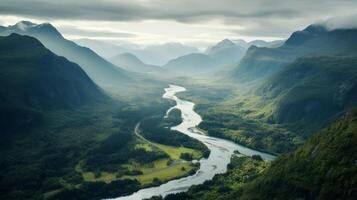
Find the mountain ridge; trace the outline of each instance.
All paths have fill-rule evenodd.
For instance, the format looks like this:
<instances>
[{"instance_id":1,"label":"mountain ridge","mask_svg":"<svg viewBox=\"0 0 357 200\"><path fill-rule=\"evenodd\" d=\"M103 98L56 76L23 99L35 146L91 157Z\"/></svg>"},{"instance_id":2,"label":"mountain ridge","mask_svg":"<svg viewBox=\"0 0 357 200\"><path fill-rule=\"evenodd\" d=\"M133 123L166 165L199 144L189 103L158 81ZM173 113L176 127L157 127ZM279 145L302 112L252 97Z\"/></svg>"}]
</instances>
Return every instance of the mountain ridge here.
<instances>
[{"instance_id":1,"label":"mountain ridge","mask_svg":"<svg viewBox=\"0 0 357 200\"><path fill-rule=\"evenodd\" d=\"M132 71L142 73L146 73L157 72L161 70L161 69L159 66L149 65L140 60L140 59L133 54L126 52L121 54L120 54L109 59L111 62L119 66L121 66L125 69L129 71Z\"/></svg>"},{"instance_id":2,"label":"mountain ridge","mask_svg":"<svg viewBox=\"0 0 357 200\"><path fill-rule=\"evenodd\" d=\"M55 27L48 23L38 24L34 24L34 23L22 21L12 26L9 26L1 31L0 35L4 36L8 35L12 33L17 33L21 35L28 35L37 38L43 44L52 51L58 55L63 56L72 61L78 64L87 72L89 76L99 84L103 86L113 85L120 84L130 81L128 74L123 70L102 58L90 49L85 47L80 46L73 42L64 38L58 31ZM18 28L25 25L27 25L26 27Z\"/></svg>"},{"instance_id":3,"label":"mountain ridge","mask_svg":"<svg viewBox=\"0 0 357 200\"><path fill-rule=\"evenodd\" d=\"M288 64L292 62L297 58L301 57L345 55L352 55L357 53L357 38L353 36L357 35L357 29L338 29L329 31L322 27L317 25L311 25L301 31L294 32L282 46L275 48L259 47L253 46L248 49L246 54L242 59L238 65L233 71L232 78L240 82L245 82L264 78L278 71Z\"/></svg>"},{"instance_id":4,"label":"mountain ridge","mask_svg":"<svg viewBox=\"0 0 357 200\"><path fill-rule=\"evenodd\" d=\"M177 58L169 61L169 62L162 67L162 68L175 72L179 72L183 74L192 73L202 73L208 70L210 70L216 66L216 62L209 56L205 54L199 53L192 53Z\"/></svg>"},{"instance_id":5,"label":"mountain ridge","mask_svg":"<svg viewBox=\"0 0 357 200\"><path fill-rule=\"evenodd\" d=\"M65 58L56 55L47 49L35 38L28 36L23 36L13 33L8 36L0 37L0 88L1 126L2 130L12 130L21 128L33 123L40 116L42 111L57 109L73 108L90 103L102 102L108 99L101 89L94 83L78 65L69 61Z\"/></svg>"}]
</instances>

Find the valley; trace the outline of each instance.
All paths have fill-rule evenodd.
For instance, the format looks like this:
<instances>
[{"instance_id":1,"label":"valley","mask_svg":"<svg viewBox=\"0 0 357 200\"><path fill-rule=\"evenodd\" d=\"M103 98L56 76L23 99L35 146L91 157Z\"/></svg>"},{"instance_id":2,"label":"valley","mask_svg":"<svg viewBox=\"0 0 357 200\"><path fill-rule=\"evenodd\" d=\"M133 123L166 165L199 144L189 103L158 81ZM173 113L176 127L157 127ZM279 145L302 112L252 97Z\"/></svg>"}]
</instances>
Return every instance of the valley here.
<instances>
[{"instance_id":1,"label":"valley","mask_svg":"<svg viewBox=\"0 0 357 200\"><path fill-rule=\"evenodd\" d=\"M149 21L139 18L127 19L130 12L123 12L123 20L128 22L96 21L95 27L85 8L76 17L89 19L69 23L66 18L53 19L53 23L35 23L27 20L19 21L17 17L10 17L0 20L0 112L0 199L39 200L162 200L293 199L319 200L332 199L354 199L357 195L357 110L357 27L348 25L356 18L334 18L314 23L309 19L295 27L291 24L283 37L267 37L280 33L280 27L270 32L259 31L267 41L245 29L262 26L241 24L225 29L230 20L214 20L214 24L205 24L205 16L210 10L201 10L197 18L191 13L192 20L185 17L187 13L179 13L180 20L165 20L159 25L163 12L149 13ZM193 26L181 32L174 27L183 27L189 24ZM246 33L246 40L231 36ZM106 16L112 8L108 7L101 14ZM166 36L175 41L161 42ZM142 6L140 11L147 9L146 0ZM212 26L221 32L210 32ZM130 5L125 11L138 8ZM75 34L91 35L83 38ZM118 26L128 30L120 32ZM186 38L174 38L181 34Z\"/></svg>"},{"instance_id":2,"label":"valley","mask_svg":"<svg viewBox=\"0 0 357 200\"><path fill-rule=\"evenodd\" d=\"M182 87L174 85L170 85L170 87L165 89L165 93L162 97L176 101L176 105L167 111L168 116L173 109L179 109L181 112L182 122L178 125L170 128L196 139L204 144L210 151L208 158L199 160L199 171L190 176L168 182L159 186L140 190L131 195L117 198L118 200L133 199L142 199L149 198L155 195L160 195L165 196L172 193L176 193L186 191L190 186L200 184L214 177L214 175L224 173L230 161L230 159L233 154L249 156L256 156L262 159L270 161L274 159L274 156L256 151L233 143L229 141L207 136L195 127L203 120L193 109L195 105L191 102L185 101L180 99L175 96L177 93L185 91L186 89Z\"/></svg>"}]
</instances>

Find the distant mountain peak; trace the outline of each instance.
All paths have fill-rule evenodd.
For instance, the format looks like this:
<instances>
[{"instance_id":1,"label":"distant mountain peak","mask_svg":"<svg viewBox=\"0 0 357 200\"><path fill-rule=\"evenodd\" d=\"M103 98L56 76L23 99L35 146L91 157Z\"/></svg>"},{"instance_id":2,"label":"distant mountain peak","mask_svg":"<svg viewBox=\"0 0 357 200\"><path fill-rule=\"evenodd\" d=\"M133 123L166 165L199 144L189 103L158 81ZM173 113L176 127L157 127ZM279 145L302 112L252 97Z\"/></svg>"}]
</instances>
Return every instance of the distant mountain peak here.
<instances>
[{"instance_id":1,"label":"distant mountain peak","mask_svg":"<svg viewBox=\"0 0 357 200\"><path fill-rule=\"evenodd\" d=\"M215 45L213 48L224 48L236 46L236 44L232 42L232 41L228 39L225 39Z\"/></svg>"},{"instance_id":2,"label":"distant mountain peak","mask_svg":"<svg viewBox=\"0 0 357 200\"><path fill-rule=\"evenodd\" d=\"M318 24L313 24L311 25L310 25L301 31L297 31L292 34L285 43L285 44L294 46L303 44L305 42L313 37L316 37L327 32L328 32L328 30L325 26Z\"/></svg>"},{"instance_id":3,"label":"distant mountain peak","mask_svg":"<svg viewBox=\"0 0 357 200\"><path fill-rule=\"evenodd\" d=\"M118 56L128 56L126 57L136 58L137 60L137 58L134 54L126 52L123 53Z\"/></svg>"},{"instance_id":4,"label":"distant mountain peak","mask_svg":"<svg viewBox=\"0 0 357 200\"><path fill-rule=\"evenodd\" d=\"M160 68L156 66L152 65L149 65L140 60L137 56L131 53L127 52L120 54L111 58L110 59L111 62L129 71L132 71L142 73L156 72L161 69Z\"/></svg>"},{"instance_id":5,"label":"distant mountain peak","mask_svg":"<svg viewBox=\"0 0 357 200\"><path fill-rule=\"evenodd\" d=\"M314 24L310 25L303 30L304 32L313 33L319 33L328 31L328 30L324 25L318 24Z\"/></svg>"},{"instance_id":6,"label":"distant mountain peak","mask_svg":"<svg viewBox=\"0 0 357 200\"><path fill-rule=\"evenodd\" d=\"M248 50L247 51L247 52L252 51L259 48L259 47L253 44L254 45L249 46Z\"/></svg>"},{"instance_id":7,"label":"distant mountain peak","mask_svg":"<svg viewBox=\"0 0 357 200\"><path fill-rule=\"evenodd\" d=\"M28 30L28 29L36 26L37 24L34 23L29 21L20 21L13 26L17 28L20 30L24 31Z\"/></svg>"},{"instance_id":8,"label":"distant mountain peak","mask_svg":"<svg viewBox=\"0 0 357 200\"><path fill-rule=\"evenodd\" d=\"M215 45L208 48L206 51L207 54L214 54L214 53L222 50L225 49L237 47L237 45L235 43L228 39L225 39L221 41Z\"/></svg>"},{"instance_id":9,"label":"distant mountain peak","mask_svg":"<svg viewBox=\"0 0 357 200\"><path fill-rule=\"evenodd\" d=\"M33 37L37 39L47 48L56 54L60 56L66 57L67 59L80 65L91 78L95 81L102 86L105 85L116 85L120 82L121 83L129 80L129 77L125 75L126 72L118 67L109 62L98 55L95 52L88 48L80 46L73 42L64 38L58 30L53 26L49 23L38 24L26 21L21 21L16 24L8 26L4 28L0 28L0 36L6 36L15 33L22 35L27 35Z\"/></svg>"},{"instance_id":10,"label":"distant mountain peak","mask_svg":"<svg viewBox=\"0 0 357 200\"><path fill-rule=\"evenodd\" d=\"M59 37L63 37L62 36L60 33L53 25L49 23L45 23L37 24L30 21L20 21L15 24L7 27L11 29L11 30L19 33L26 32L30 32L28 31L35 32L33 31L37 32L42 31L40 32L44 33L57 36Z\"/></svg>"},{"instance_id":11,"label":"distant mountain peak","mask_svg":"<svg viewBox=\"0 0 357 200\"><path fill-rule=\"evenodd\" d=\"M232 41L228 39L225 39L223 40L217 44L221 45L235 45Z\"/></svg>"},{"instance_id":12,"label":"distant mountain peak","mask_svg":"<svg viewBox=\"0 0 357 200\"><path fill-rule=\"evenodd\" d=\"M96 102L104 97L97 85L90 79L80 66L62 57L55 54L42 45L40 41L30 36L13 33L12 34L0 37L0 60L4 63L1 67L0 80L0 100L7 99L1 102L12 102L12 106L29 107L35 109L65 108L80 105L84 102Z\"/></svg>"},{"instance_id":13,"label":"distant mountain peak","mask_svg":"<svg viewBox=\"0 0 357 200\"><path fill-rule=\"evenodd\" d=\"M114 59L126 59L132 61L130 62L135 62L137 64L144 64L137 56L133 54L128 52L124 52L124 53L118 55L113 58Z\"/></svg>"}]
</instances>

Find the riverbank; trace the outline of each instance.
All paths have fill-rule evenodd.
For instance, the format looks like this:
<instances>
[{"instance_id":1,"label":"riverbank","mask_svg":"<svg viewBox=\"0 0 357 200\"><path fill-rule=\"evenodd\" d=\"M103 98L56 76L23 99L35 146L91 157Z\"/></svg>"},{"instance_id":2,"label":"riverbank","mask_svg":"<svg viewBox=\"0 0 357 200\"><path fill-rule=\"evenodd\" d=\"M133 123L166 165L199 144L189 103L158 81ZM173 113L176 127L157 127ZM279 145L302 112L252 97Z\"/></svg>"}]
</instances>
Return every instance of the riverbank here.
<instances>
[{"instance_id":1,"label":"riverbank","mask_svg":"<svg viewBox=\"0 0 357 200\"><path fill-rule=\"evenodd\" d=\"M201 116L194 111L195 103L179 99L176 95L177 93L186 91L186 89L182 87L174 85L170 85L165 91L163 98L175 101L176 105L168 110L168 112L176 108L181 111L182 123L170 128L182 133L198 140L208 147L211 152L208 158L199 160L200 168L194 175L175 180L173 180L159 186L150 188L143 189L131 195L123 197L115 198L117 200L128 200L149 198L158 195L164 196L175 193L187 191L192 185L197 185L213 178L217 174L221 174L227 172L227 166L230 162L231 156L236 152L247 156L258 155L265 160L273 160L275 157L271 155L250 149L227 140L211 137L205 135L197 129L193 132L192 129L199 125L202 121Z\"/></svg>"}]
</instances>

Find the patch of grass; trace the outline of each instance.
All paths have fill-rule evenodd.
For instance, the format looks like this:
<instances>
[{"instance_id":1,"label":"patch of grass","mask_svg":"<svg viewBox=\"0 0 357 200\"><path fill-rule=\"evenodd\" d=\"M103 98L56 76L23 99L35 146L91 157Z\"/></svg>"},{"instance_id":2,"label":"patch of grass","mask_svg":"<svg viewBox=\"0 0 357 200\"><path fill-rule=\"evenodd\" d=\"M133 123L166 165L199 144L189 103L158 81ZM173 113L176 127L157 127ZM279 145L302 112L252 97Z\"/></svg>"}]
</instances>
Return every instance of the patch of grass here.
<instances>
[{"instance_id":1,"label":"patch of grass","mask_svg":"<svg viewBox=\"0 0 357 200\"><path fill-rule=\"evenodd\" d=\"M194 149L183 147L176 147L165 145L155 143L156 146L169 155L172 160L179 160L182 153L187 153L192 154L193 158L194 159L198 159L202 158L202 153L199 151Z\"/></svg>"},{"instance_id":2,"label":"patch of grass","mask_svg":"<svg viewBox=\"0 0 357 200\"><path fill-rule=\"evenodd\" d=\"M103 171L97 172L89 171L85 171L82 169L83 161L77 164L75 168L77 172L81 173L84 180L90 182L96 182L100 181L108 183L118 180L129 179L135 179L139 181L142 186L153 184L158 181L164 182L173 179L189 175L198 168L196 165L191 164L191 162L187 162L180 159L181 154L186 153L192 155L192 158L197 160L203 157L203 153L198 150L185 147L177 147L155 143L146 141L147 140L138 139L134 145L134 149L142 149L147 152L154 152L161 151L167 154L169 158L160 159L149 163L142 163L135 161L130 161L126 164L118 165L118 172L111 172ZM136 175L128 175L124 173L119 172L119 169L126 169L126 172L132 172L134 171L143 173Z\"/></svg>"},{"instance_id":3,"label":"patch of grass","mask_svg":"<svg viewBox=\"0 0 357 200\"><path fill-rule=\"evenodd\" d=\"M166 164L169 162L169 159L168 159L157 161L154 163L154 167L138 166L134 168L143 172L143 175L131 176L123 176L122 178L136 179L143 185L147 185L153 183L155 178L163 182L176 178L177 178L189 175L191 172L197 168L189 162L183 162L173 163L169 165ZM183 171L182 168L186 168Z\"/></svg>"},{"instance_id":4,"label":"patch of grass","mask_svg":"<svg viewBox=\"0 0 357 200\"><path fill-rule=\"evenodd\" d=\"M147 143L139 143L137 144L136 144L134 148L137 149L143 149L147 152L149 152L153 151L152 145L151 145Z\"/></svg>"},{"instance_id":5,"label":"patch of grass","mask_svg":"<svg viewBox=\"0 0 357 200\"><path fill-rule=\"evenodd\" d=\"M95 173L91 172L82 172L83 179L86 181L93 182L100 181L104 182L109 183L116 180L125 179L137 179L143 186L148 185L153 183L155 178L163 182L166 181L177 178L189 175L192 171L197 169L197 167L189 162L179 160L173 161L169 159L162 159L149 163L143 164L136 162L132 162L129 164L125 164L121 166L126 168L130 171L140 171L144 174L138 175L130 175L118 176L118 173L102 172L96 177ZM181 170L184 168L186 170Z\"/></svg>"}]
</instances>

